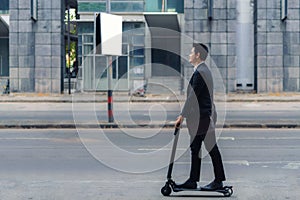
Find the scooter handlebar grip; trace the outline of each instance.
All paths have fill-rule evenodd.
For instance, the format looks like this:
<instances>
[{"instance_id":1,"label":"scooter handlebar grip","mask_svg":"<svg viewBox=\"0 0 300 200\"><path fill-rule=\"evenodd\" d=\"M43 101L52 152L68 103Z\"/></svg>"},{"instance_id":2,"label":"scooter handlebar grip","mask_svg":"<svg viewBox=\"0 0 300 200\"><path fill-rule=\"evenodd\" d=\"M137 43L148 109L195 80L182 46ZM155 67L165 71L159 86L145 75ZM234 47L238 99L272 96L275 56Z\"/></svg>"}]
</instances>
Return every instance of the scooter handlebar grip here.
<instances>
[{"instance_id":1,"label":"scooter handlebar grip","mask_svg":"<svg viewBox=\"0 0 300 200\"><path fill-rule=\"evenodd\" d=\"M179 127L176 127L174 133L174 135L177 135L180 129Z\"/></svg>"}]
</instances>

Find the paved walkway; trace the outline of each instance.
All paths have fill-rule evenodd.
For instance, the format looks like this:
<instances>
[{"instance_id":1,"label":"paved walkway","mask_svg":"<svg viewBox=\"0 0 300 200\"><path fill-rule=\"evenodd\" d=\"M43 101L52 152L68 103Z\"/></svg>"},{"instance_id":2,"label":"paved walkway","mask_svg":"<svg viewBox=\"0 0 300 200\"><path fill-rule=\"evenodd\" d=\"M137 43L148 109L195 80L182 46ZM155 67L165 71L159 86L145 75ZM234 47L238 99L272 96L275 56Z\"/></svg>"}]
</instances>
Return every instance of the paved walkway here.
<instances>
[{"instance_id":1,"label":"paved walkway","mask_svg":"<svg viewBox=\"0 0 300 200\"><path fill-rule=\"evenodd\" d=\"M105 92L101 93L74 93L70 95L68 94L40 94L32 93L22 94L14 93L7 95L0 95L0 102L70 102L74 101L79 102L107 102L107 96ZM216 99L220 101L224 100L228 102L296 102L300 101L300 93L275 93L259 94L237 93L233 93L226 95L216 95ZM148 94L143 97L128 95L128 93L117 93L115 92L113 97L114 101L119 102L126 102L130 101L137 102L171 102L184 101L186 96L184 95L152 94Z\"/></svg>"},{"instance_id":2,"label":"paved walkway","mask_svg":"<svg viewBox=\"0 0 300 200\"><path fill-rule=\"evenodd\" d=\"M218 101L227 100L227 110L235 112L238 111L247 112L251 113L258 109L261 112L273 110L279 113L283 113L286 115L287 111L290 115L299 111L298 101L300 104L300 93L283 93L279 94L229 94L226 98L221 96L217 96ZM77 93L70 95L66 94L56 95L34 94L20 94L0 95L0 103L8 105L11 109L15 109L8 103L18 104L29 103L25 106L31 111L36 107L36 103L43 107L43 110L52 110L47 104L41 104L44 103L51 103L60 104L76 102L86 103L91 102L106 103L107 99L106 93L98 93L94 94L90 93ZM39 119L34 120L13 121L9 120L0 122L0 128L99 128L99 126L103 128L116 128L120 127L127 128L146 127L173 127L173 122L170 122L162 124L158 122L150 125L147 122L138 124L139 125L127 123L120 124L103 122L99 123L92 123L74 124L74 120L62 120L55 123L51 121L45 122ZM268 123L257 120L247 121L226 121L223 127L230 128L280 128L284 127L293 128L300 128L300 121L296 119L287 121L281 120L277 121L268 120ZM128 102L128 101L144 103L159 102L165 102L169 103L181 101L182 103L185 99L185 95L172 96L166 95L147 95L144 97L130 96L126 93L114 93L114 102ZM64 108L64 105L58 105L59 108ZM262 104L258 107L252 104ZM61 111L57 107L55 111ZM26 108L22 109L26 112ZM250 104L247 107L246 104ZM105 104L103 108L105 110ZM67 109L72 109L71 107Z\"/></svg>"}]
</instances>

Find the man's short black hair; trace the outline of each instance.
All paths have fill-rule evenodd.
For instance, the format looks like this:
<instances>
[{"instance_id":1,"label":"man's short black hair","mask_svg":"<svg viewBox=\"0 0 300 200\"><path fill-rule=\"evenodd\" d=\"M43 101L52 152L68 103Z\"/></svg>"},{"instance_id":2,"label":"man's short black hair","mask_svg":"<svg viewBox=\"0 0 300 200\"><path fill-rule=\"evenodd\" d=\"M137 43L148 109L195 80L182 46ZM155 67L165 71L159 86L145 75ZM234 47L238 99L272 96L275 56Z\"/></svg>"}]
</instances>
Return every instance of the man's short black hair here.
<instances>
[{"instance_id":1,"label":"man's short black hair","mask_svg":"<svg viewBox=\"0 0 300 200\"><path fill-rule=\"evenodd\" d=\"M208 52L208 47L202 43L193 43L193 47L195 48L194 52L195 50L195 54L200 53L200 56L201 60L206 60L207 56L209 51Z\"/></svg>"}]
</instances>

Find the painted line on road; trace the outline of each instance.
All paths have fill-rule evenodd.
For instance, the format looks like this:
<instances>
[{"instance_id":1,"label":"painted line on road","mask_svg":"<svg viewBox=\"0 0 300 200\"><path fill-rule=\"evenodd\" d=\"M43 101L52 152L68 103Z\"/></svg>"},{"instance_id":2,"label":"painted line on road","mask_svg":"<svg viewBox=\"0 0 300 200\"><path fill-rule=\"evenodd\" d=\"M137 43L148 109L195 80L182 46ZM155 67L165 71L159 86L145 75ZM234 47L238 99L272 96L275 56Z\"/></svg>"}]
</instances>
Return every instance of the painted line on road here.
<instances>
[{"instance_id":1,"label":"painted line on road","mask_svg":"<svg viewBox=\"0 0 300 200\"><path fill-rule=\"evenodd\" d=\"M157 150L164 151L169 151L173 149L170 148L140 148L136 150L141 151L159 151ZM177 148L177 151L185 151L189 148Z\"/></svg>"},{"instance_id":2,"label":"painted line on road","mask_svg":"<svg viewBox=\"0 0 300 200\"><path fill-rule=\"evenodd\" d=\"M33 137L29 138L19 137L21 138L0 138L0 142L2 139L3 141L8 140L12 140L21 141L19 140L26 141L47 141L56 142L73 143L80 143L80 138L31 138Z\"/></svg>"},{"instance_id":3,"label":"painted line on road","mask_svg":"<svg viewBox=\"0 0 300 200\"><path fill-rule=\"evenodd\" d=\"M231 161L223 161L224 164L233 165L247 166L254 165L263 165L263 167L268 167L267 165L273 164L278 165L285 165L280 168L285 169L297 170L300 169L300 161L255 161L239 160L233 160ZM183 165L190 165L190 162L176 162L176 164ZM211 164L211 162L202 162L205 164Z\"/></svg>"},{"instance_id":4,"label":"painted line on road","mask_svg":"<svg viewBox=\"0 0 300 200\"><path fill-rule=\"evenodd\" d=\"M291 162L289 163L281 168L286 169L298 170L300 167L300 162Z\"/></svg>"},{"instance_id":5,"label":"painted line on road","mask_svg":"<svg viewBox=\"0 0 300 200\"><path fill-rule=\"evenodd\" d=\"M299 163L300 165L300 161L251 161L250 164L284 164L295 163Z\"/></svg>"},{"instance_id":6,"label":"painted line on road","mask_svg":"<svg viewBox=\"0 0 300 200\"><path fill-rule=\"evenodd\" d=\"M31 138L33 137L29 138L19 137L21 138L0 138L0 140L52 140L55 138Z\"/></svg>"},{"instance_id":7,"label":"painted line on road","mask_svg":"<svg viewBox=\"0 0 300 200\"><path fill-rule=\"evenodd\" d=\"M239 140L300 140L300 137L246 137L242 138L242 137L240 138L236 138Z\"/></svg>"},{"instance_id":8,"label":"painted line on road","mask_svg":"<svg viewBox=\"0 0 300 200\"><path fill-rule=\"evenodd\" d=\"M233 141L238 140L300 140L300 137L246 137L242 138L236 137L220 137L217 139L222 140L229 140ZM22 137L16 137L12 138L6 137L8 138L0 138L0 140L52 140L55 138L47 138L29 137L28 138ZM159 149L152 148L150 149L140 149L143 150L157 150ZM164 150L168 150L170 149L166 149ZM64 140L63 138L62 140Z\"/></svg>"},{"instance_id":9,"label":"painted line on road","mask_svg":"<svg viewBox=\"0 0 300 200\"><path fill-rule=\"evenodd\" d=\"M235 139L235 137L220 137L217 139L222 140L229 140L234 141Z\"/></svg>"},{"instance_id":10,"label":"painted line on road","mask_svg":"<svg viewBox=\"0 0 300 200\"><path fill-rule=\"evenodd\" d=\"M249 166L251 164L246 160L234 160L230 161L223 161L224 164L239 165L245 166ZM176 164L185 165L190 165L190 162L176 162ZM201 162L205 164L209 164L212 162Z\"/></svg>"},{"instance_id":11,"label":"painted line on road","mask_svg":"<svg viewBox=\"0 0 300 200\"><path fill-rule=\"evenodd\" d=\"M169 151L173 149L170 148L140 148L136 150L141 151L155 151L160 150ZM222 140L230 140L234 141L236 139L233 137L221 137L217 139ZM188 149L186 148L177 148L177 150L182 151L184 151Z\"/></svg>"}]
</instances>

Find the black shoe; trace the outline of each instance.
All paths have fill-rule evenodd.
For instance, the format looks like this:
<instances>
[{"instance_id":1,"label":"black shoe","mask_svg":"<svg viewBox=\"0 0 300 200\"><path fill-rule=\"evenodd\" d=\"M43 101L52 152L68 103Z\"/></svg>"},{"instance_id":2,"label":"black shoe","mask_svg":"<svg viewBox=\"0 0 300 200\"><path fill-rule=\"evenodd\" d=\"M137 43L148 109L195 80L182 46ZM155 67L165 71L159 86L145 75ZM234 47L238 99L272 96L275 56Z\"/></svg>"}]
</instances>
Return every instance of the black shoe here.
<instances>
[{"instance_id":1,"label":"black shoe","mask_svg":"<svg viewBox=\"0 0 300 200\"><path fill-rule=\"evenodd\" d=\"M208 191L213 191L218 190L223 188L223 184L222 181L214 181L216 180L213 181L207 185L203 187L201 187L201 190Z\"/></svg>"},{"instance_id":2,"label":"black shoe","mask_svg":"<svg viewBox=\"0 0 300 200\"><path fill-rule=\"evenodd\" d=\"M177 185L176 183L175 187L177 188L186 189L196 189L197 187L197 182L195 181L193 181L189 179L187 181L182 184Z\"/></svg>"}]
</instances>

